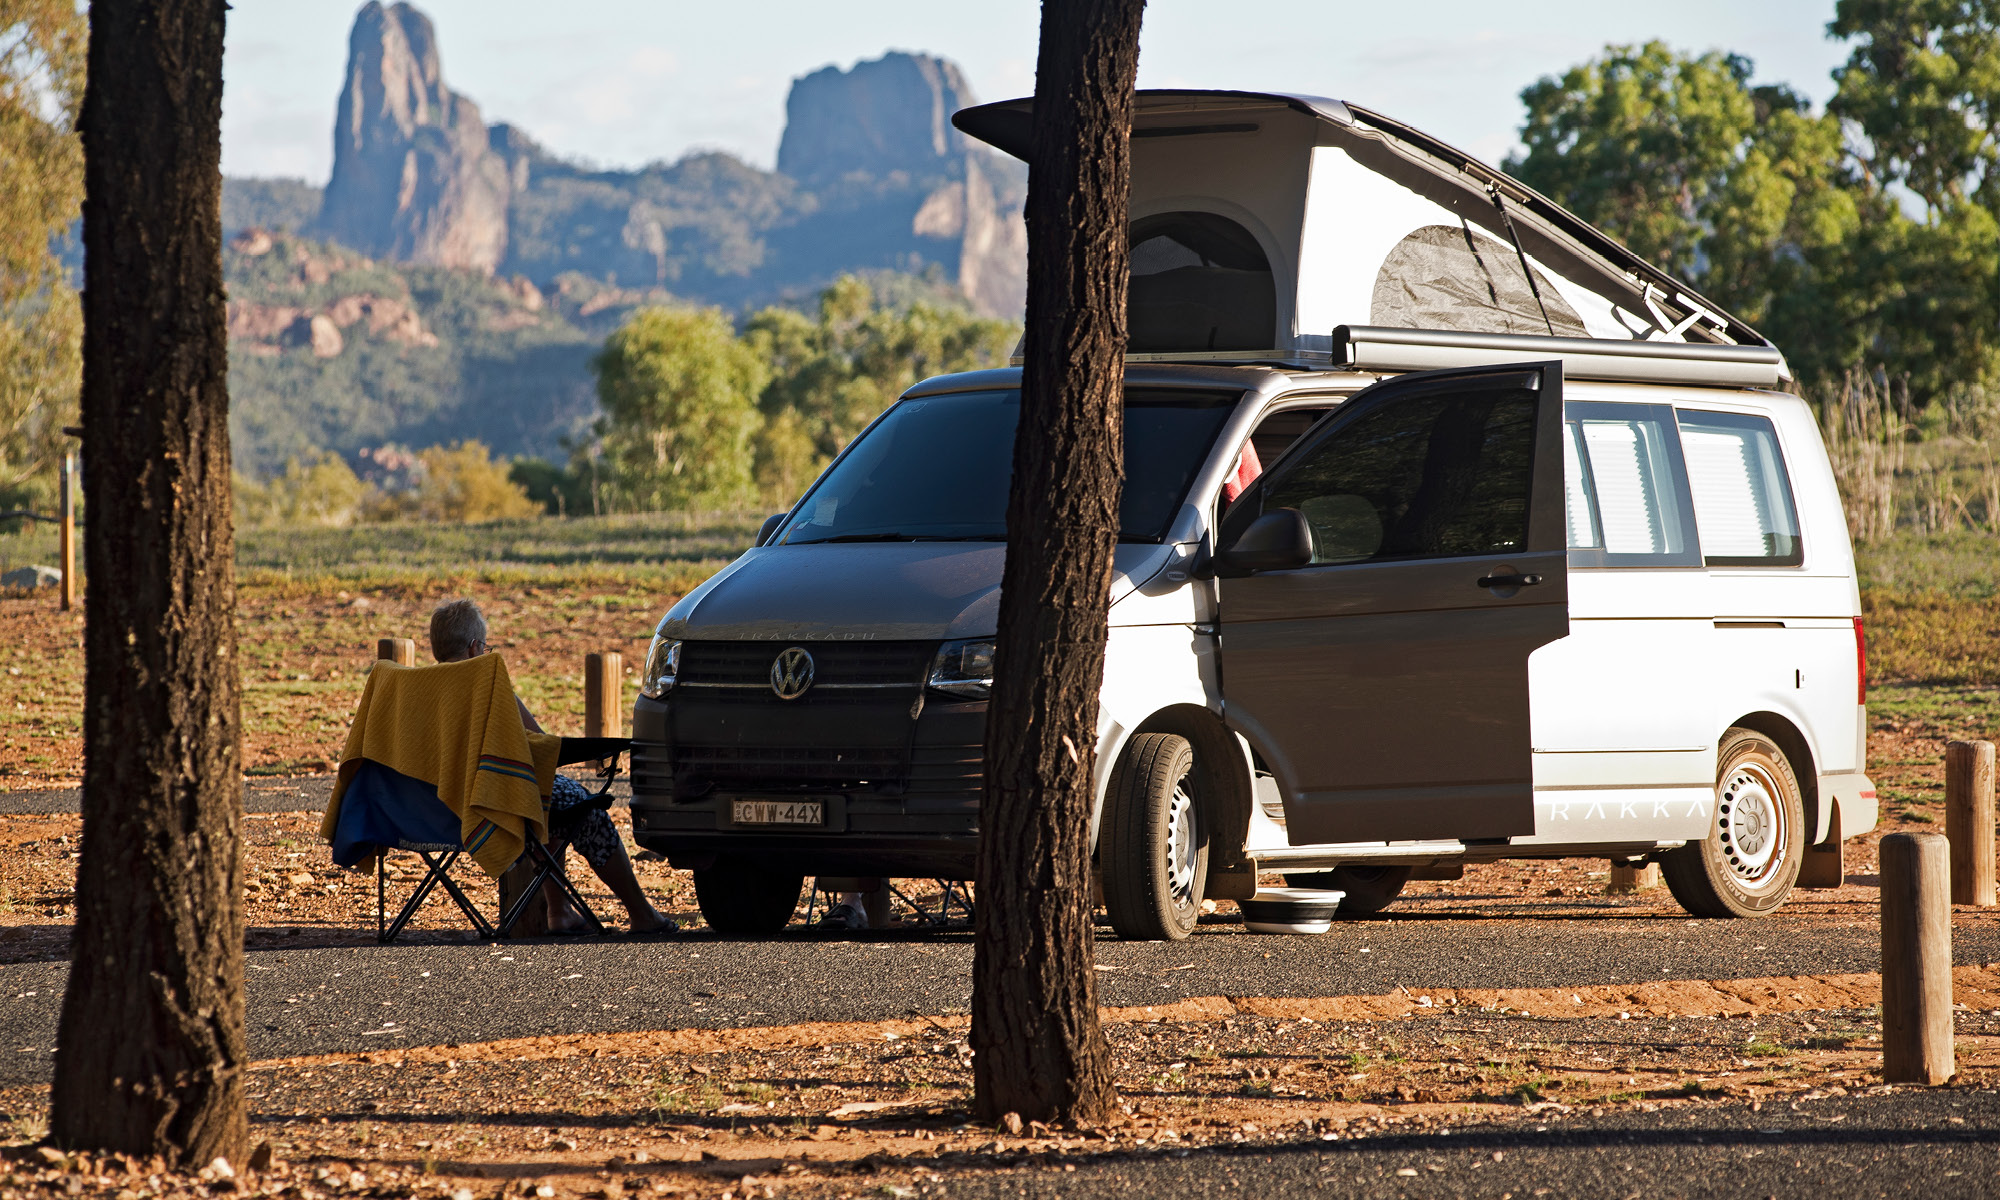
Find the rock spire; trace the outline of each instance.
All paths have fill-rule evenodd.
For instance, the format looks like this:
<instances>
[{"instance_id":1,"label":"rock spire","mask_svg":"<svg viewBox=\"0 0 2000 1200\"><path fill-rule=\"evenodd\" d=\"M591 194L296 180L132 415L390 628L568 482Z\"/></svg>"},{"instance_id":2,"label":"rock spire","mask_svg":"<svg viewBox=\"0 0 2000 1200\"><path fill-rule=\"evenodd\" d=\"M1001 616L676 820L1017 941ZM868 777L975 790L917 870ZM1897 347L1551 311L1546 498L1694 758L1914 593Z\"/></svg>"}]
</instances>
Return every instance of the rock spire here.
<instances>
[{"instance_id":1,"label":"rock spire","mask_svg":"<svg viewBox=\"0 0 2000 1200\"><path fill-rule=\"evenodd\" d=\"M350 37L347 72L336 115L333 169L319 223L323 234L364 252L419 263L492 271L505 256L510 182L507 164L489 146L488 132L475 103L444 86L436 36L430 20L406 2L388 6L371 0L357 15Z\"/></svg>"}]
</instances>

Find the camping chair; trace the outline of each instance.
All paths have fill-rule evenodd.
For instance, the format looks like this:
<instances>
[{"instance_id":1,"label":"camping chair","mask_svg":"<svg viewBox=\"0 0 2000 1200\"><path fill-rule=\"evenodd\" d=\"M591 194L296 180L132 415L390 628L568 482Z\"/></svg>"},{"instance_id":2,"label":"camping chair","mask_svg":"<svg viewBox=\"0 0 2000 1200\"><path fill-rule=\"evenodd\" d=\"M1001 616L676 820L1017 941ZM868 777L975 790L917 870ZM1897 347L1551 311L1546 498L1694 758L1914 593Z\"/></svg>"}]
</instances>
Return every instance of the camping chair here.
<instances>
[{"instance_id":1,"label":"camping chair","mask_svg":"<svg viewBox=\"0 0 2000 1200\"><path fill-rule=\"evenodd\" d=\"M441 885L482 938L507 938L545 883L554 882L599 936L605 932L602 923L568 878L560 858L529 832L522 855L535 868L531 883L500 911L497 922L489 922L449 873L470 848L461 843L461 820L438 797L436 787L372 761L363 761L345 790L332 851L336 863L355 866L369 856L375 857L379 942L393 942L432 893ZM629 738L561 738L558 766L598 761L600 783L590 802L601 810L611 805L610 788L618 773L617 757L629 748ZM426 866L425 875L392 922L386 914L386 851L392 849L414 852Z\"/></svg>"}]
</instances>

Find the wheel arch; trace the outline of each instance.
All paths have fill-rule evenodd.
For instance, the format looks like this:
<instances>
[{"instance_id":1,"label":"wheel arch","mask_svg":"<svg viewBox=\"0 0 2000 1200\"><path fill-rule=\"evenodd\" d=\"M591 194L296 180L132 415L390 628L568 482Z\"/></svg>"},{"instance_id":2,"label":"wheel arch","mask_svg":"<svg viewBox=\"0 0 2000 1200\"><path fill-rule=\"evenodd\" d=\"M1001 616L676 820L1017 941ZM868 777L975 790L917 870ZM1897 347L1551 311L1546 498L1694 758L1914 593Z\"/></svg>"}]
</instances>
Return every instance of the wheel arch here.
<instances>
[{"instance_id":1,"label":"wheel arch","mask_svg":"<svg viewBox=\"0 0 2000 1200\"><path fill-rule=\"evenodd\" d=\"M1730 726L1748 729L1770 738L1784 753L1800 789L1809 835L1805 841L1808 846L1820 844L1829 833L1830 815L1821 803L1817 762L1809 739L1791 718L1773 711L1760 711L1746 714L1730 722Z\"/></svg>"},{"instance_id":2,"label":"wheel arch","mask_svg":"<svg viewBox=\"0 0 2000 1200\"><path fill-rule=\"evenodd\" d=\"M1200 705L1183 703L1157 710L1121 738L1115 753L1121 762L1134 737L1146 733L1176 734L1187 739L1193 748L1200 784L1197 793L1210 835L1210 870L1229 869L1242 865L1254 795L1248 761L1235 734L1212 711ZM1101 819L1103 798L1100 792L1097 817L1093 823L1093 856L1097 846L1097 824Z\"/></svg>"}]
</instances>

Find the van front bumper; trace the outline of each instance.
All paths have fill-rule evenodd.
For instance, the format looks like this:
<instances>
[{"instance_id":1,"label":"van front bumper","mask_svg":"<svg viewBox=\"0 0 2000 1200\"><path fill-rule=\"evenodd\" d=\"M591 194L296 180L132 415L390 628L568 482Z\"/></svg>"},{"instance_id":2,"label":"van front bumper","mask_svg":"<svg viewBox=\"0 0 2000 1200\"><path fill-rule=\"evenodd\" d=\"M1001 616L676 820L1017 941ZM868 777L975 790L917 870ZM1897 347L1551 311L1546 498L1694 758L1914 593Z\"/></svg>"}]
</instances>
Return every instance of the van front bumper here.
<instances>
[{"instance_id":1,"label":"van front bumper","mask_svg":"<svg viewBox=\"0 0 2000 1200\"><path fill-rule=\"evenodd\" d=\"M638 700L633 718L631 817L636 842L667 857L676 869L705 869L725 860L754 863L762 869L818 875L967 879L975 870L986 703L928 696L914 706L915 689L875 700L829 697L830 703L760 701L741 696L720 701L697 693ZM825 821L817 826L738 826L731 821L734 799L819 801Z\"/></svg>"}]
</instances>

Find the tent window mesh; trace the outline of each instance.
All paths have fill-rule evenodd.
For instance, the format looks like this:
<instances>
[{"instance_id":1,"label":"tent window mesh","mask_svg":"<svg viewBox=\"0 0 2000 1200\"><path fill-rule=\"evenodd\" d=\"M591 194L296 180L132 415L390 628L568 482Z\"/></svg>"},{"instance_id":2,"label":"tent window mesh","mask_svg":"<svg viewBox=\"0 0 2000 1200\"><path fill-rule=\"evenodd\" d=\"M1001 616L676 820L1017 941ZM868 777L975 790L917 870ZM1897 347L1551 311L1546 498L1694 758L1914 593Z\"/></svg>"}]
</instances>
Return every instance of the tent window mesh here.
<instances>
[{"instance_id":1,"label":"tent window mesh","mask_svg":"<svg viewBox=\"0 0 2000 1200\"><path fill-rule=\"evenodd\" d=\"M1129 353L1270 350L1276 345L1276 291L1268 258L1254 237L1236 222L1212 213L1187 211L1156 215L1133 222L1130 229L1131 277L1128 304Z\"/></svg>"},{"instance_id":2,"label":"tent window mesh","mask_svg":"<svg viewBox=\"0 0 2000 1200\"><path fill-rule=\"evenodd\" d=\"M1581 317L1561 296L1549 276L1537 268L1538 299L1521 267L1520 257L1511 245L1464 226L1434 225L1421 227L1404 237L1384 259L1373 284L1370 322L1377 326L1525 335L1588 336Z\"/></svg>"}]
</instances>

